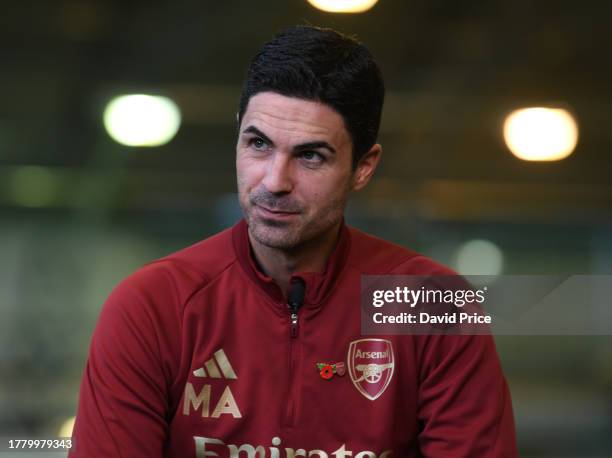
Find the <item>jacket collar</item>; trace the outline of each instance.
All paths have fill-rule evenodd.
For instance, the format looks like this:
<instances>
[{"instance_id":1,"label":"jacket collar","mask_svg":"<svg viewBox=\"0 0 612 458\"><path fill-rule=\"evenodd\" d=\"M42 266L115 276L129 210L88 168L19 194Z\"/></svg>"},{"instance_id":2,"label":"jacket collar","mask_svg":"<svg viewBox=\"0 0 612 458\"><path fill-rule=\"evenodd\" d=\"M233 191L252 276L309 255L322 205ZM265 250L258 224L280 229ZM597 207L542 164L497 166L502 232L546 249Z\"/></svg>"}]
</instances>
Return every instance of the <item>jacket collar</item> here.
<instances>
[{"instance_id":1,"label":"jacket collar","mask_svg":"<svg viewBox=\"0 0 612 458\"><path fill-rule=\"evenodd\" d=\"M319 306L331 291L344 267L348 256L350 245L350 233L343 220L340 230L338 241L327 262L326 268L323 273L309 272L294 273L290 279L301 278L305 284L305 299L304 306ZM232 229L233 244L240 264L247 275L273 300L278 303L285 303L284 296L279 286L269 277L259 270L255 261L248 237L248 225L243 218Z\"/></svg>"}]
</instances>

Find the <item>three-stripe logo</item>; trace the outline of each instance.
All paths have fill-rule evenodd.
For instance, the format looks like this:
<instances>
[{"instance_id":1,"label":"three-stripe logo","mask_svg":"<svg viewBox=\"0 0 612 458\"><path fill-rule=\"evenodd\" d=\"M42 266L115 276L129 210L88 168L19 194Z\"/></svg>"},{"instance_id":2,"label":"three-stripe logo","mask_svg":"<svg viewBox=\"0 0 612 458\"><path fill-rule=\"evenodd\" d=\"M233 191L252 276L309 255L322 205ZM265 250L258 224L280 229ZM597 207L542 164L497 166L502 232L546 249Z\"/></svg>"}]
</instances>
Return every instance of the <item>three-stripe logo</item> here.
<instances>
[{"instance_id":1,"label":"three-stripe logo","mask_svg":"<svg viewBox=\"0 0 612 458\"><path fill-rule=\"evenodd\" d=\"M213 357L206 361L202 367L192 372L194 376L204 378L208 377L213 378L237 379L238 378L227 357L223 349L219 349L214 353Z\"/></svg>"},{"instance_id":2,"label":"three-stripe logo","mask_svg":"<svg viewBox=\"0 0 612 458\"><path fill-rule=\"evenodd\" d=\"M216 402L211 399L212 391L216 391L221 388L217 382L213 384L199 381L196 384L195 380L194 383L186 382L183 400L183 414L188 416L193 412L199 412L202 418L219 418L224 415L230 415L234 418L242 418L242 415L231 390L229 385L226 385L220 397ZM203 367L197 369L192 372L195 377L215 379L234 380L238 378L223 349L219 349L213 355L213 357L206 361ZM216 406L211 411L211 406Z\"/></svg>"}]
</instances>

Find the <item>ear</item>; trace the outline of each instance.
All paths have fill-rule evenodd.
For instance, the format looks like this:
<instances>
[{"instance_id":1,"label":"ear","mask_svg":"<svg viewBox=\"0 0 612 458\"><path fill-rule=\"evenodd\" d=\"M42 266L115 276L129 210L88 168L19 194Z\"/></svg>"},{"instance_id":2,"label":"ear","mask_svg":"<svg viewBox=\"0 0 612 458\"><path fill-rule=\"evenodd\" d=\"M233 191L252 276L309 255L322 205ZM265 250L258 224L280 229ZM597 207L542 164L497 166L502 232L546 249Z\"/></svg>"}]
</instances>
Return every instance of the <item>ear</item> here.
<instances>
[{"instance_id":1,"label":"ear","mask_svg":"<svg viewBox=\"0 0 612 458\"><path fill-rule=\"evenodd\" d=\"M373 175L382 155L382 146L377 143L372 146L369 151L365 153L359 161L353 173L352 188L354 191L358 191L364 188L368 183Z\"/></svg>"}]
</instances>

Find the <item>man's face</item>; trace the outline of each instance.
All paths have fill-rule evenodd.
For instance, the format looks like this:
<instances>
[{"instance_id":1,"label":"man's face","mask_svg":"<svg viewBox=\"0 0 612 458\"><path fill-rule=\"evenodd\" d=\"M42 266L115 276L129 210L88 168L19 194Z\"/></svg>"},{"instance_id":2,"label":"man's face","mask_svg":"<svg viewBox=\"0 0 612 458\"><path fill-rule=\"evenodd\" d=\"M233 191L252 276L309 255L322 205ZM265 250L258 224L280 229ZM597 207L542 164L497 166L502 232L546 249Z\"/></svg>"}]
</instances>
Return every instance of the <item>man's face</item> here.
<instances>
[{"instance_id":1,"label":"man's face","mask_svg":"<svg viewBox=\"0 0 612 458\"><path fill-rule=\"evenodd\" d=\"M341 116L332 108L318 102L289 97L271 92L262 92L252 97L242 119L237 146L236 164L239 200L252 237L258 242L268 247L289 250L305 243L330 234L337 229L342 218L348 195L352 186L352 143Z\"/></svg>"}]
</instances>

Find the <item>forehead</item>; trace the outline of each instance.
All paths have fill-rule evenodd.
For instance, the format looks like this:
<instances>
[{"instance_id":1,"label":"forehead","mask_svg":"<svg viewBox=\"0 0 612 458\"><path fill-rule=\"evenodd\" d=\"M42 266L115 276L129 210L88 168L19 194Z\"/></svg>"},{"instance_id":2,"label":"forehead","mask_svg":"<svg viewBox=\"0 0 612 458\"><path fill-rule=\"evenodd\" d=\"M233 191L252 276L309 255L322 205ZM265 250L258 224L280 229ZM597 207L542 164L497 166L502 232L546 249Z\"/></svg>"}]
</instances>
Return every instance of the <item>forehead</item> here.
<instances>
[{"instance_id":1,"label":"forehead","mask_svg":"<svg viewBox=\"0 0 612 458\"><path fill-rule=\"evenodd\" d=\"M325 140L340 148L351 141L345 126L344 121L340 114L328 105L319 102L290 97L271 92L263 92L257 94L250 99L241 123L241 131L251 125L256 127L267 135L281 137L290 137L297 140Z\"/></svg>"}]
</instances>

